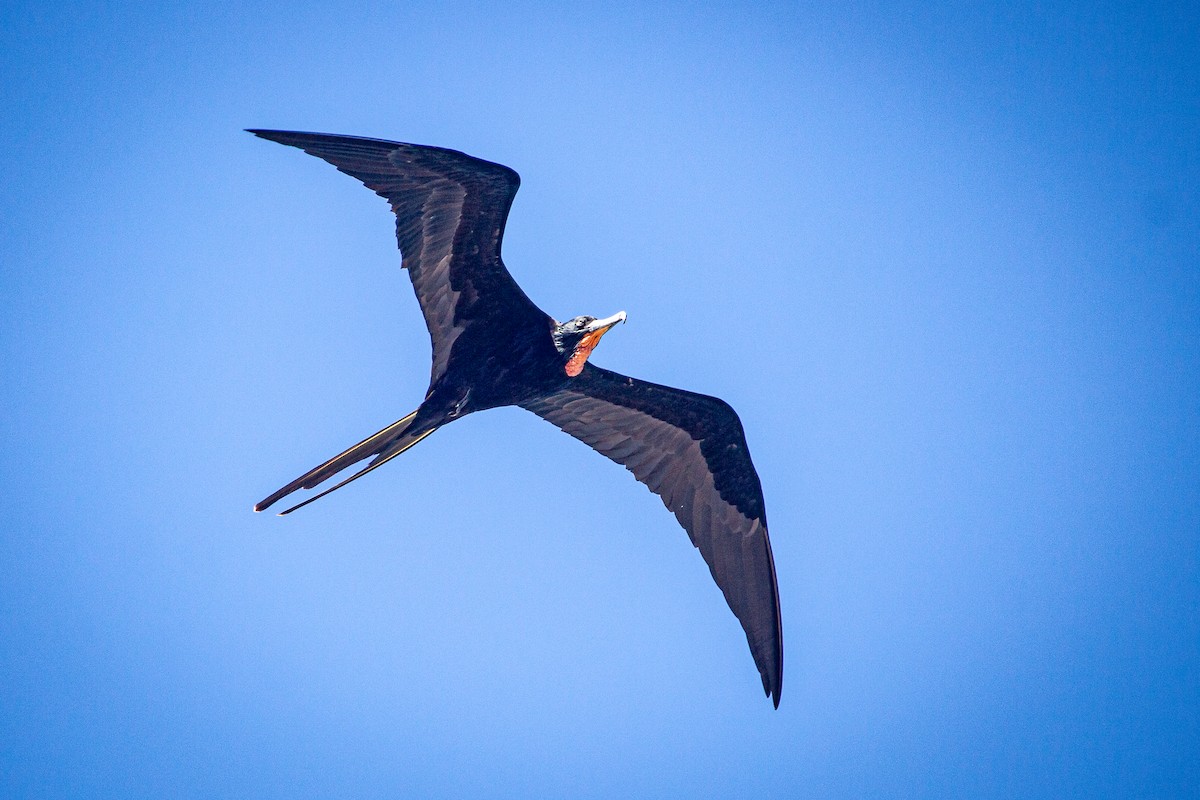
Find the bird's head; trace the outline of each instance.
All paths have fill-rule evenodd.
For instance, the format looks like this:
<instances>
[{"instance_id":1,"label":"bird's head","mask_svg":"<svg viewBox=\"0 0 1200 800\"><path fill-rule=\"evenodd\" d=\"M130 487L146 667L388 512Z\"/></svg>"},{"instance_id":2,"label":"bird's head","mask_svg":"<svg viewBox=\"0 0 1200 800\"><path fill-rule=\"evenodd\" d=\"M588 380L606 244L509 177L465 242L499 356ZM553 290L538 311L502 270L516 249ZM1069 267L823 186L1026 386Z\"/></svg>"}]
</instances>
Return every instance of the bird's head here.
<instances>
[{"instance_id":1,"label":"bird's head","mask_svg":"<svg viewBox=\"0 0 1200 800\"><path fill-rule=\"evenodd\" d=\"M581 372L585 363L603 335L614 326L626 320L626 313L621 311L610 317L601 320L588 315L576 317L566 322L557 324L553 330L552 335L555 346L565 361L564 369L567 376L575 377Z\"/></svg>"}]
</instances>

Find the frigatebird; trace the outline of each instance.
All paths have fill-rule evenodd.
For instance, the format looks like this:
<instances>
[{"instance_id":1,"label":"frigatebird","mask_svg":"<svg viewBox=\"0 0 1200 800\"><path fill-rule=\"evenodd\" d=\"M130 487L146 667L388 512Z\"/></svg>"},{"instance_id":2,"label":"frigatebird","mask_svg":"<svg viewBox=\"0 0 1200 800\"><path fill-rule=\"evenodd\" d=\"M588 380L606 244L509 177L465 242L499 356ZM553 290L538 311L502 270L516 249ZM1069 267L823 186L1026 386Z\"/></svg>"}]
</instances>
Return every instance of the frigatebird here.
<instances>
[{"instance_id":1,"label":"frigatebird","mask_svg":"<svg viewBox=\"0 0 1200 800\"><path fill-rule=\"evenodd\" d=\"M275 491L253 508L260 512L299 489L312 489L352 465L370 458L367 467L282 513L287 514L382 466L448 423L477 411L514 404L530 411L625 467L663 501L700 551L733 613L742 624L766 693L778 708L782 679L782 632L778 591L760 481L752 463L739 416L721 399L635 379L595 366L587 360L603 335L627 317L623 311L601 320L584 314L561 324L537 307L513 280L500 257L505 222L521 179L513 169L449 149L350 136L252 129L256 136L302 149L354 177L388 201L395 215L398 245L431 337L433 362L428 390L418 409Z\"/></svg>"}]
</instances>

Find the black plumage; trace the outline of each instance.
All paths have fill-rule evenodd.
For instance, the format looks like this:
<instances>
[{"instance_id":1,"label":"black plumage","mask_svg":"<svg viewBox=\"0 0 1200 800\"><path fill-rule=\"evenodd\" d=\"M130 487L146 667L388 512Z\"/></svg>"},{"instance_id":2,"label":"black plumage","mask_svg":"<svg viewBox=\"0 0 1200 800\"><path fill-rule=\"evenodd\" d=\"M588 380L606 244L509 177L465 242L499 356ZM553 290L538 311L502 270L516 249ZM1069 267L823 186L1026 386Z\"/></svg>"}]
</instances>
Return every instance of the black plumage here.
<instances>
[{"instance_id":1,"label":"black plumage","mask_svg":"<svg viewBox=\"0 0 1200 800\"><path fill-rule=\"evenodd\" d=\"M740 420L730 406L719 399L630 378L587 363L587 357L607 330L626 318L623 312L601 321L586 315L560 324L538 308L511 278L500 257L506 218L520 181L514 170L452 150L365 138L251 129L257 136L303 149L351 175L389 201L397 218L397 241L431 337L434 361L425 400L415 411L279 489L254 507L258 512L299 489L312 489L350 466L370 457L369 465L351 477L283 512L287 514L384 464L455 418L489 408L515 404L535 413L625 467L662 499L697 546L744 630L766 692L778 707L782 680L782 638L778 592L760 482L750 458Z\"/></svg>"}]
</instances>

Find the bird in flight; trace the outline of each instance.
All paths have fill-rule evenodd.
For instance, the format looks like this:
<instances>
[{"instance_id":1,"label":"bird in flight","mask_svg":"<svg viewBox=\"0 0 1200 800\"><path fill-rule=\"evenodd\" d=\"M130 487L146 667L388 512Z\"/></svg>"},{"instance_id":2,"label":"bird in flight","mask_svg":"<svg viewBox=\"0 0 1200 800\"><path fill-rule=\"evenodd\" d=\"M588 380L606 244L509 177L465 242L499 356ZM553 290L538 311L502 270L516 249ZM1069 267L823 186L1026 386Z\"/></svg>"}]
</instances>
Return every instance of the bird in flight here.
<instances>
[{"instance_id":1,"label":"bird in flight","mask_svg":"<svg viewBox=\"0 0 1200 800\"><path fill-rule=\"evenodd\" d=\"M601 320L587 314L560 323L538 308L514 281L501 259L501 243L507 216L520 181L514 170L449 149L350 136L252 129L256 136L301 149L355 178L389 202L395 214L398 245L432 340L432 370L426 397L416 410L307 472L254 505L261 512L295 491L313 489L354 464L371 459L360 471L281 513L288 514L382 466L447 424L472 412L513 405L529 410L623 466L663 500L698 549L744 630L766 694L778 708L782 681L782 634L778 590L760 482L751 460L740 420L731 407L721 399L634 379L587 362L602 336L627 318L623 311Z\"/></svg>"}]
</instances>

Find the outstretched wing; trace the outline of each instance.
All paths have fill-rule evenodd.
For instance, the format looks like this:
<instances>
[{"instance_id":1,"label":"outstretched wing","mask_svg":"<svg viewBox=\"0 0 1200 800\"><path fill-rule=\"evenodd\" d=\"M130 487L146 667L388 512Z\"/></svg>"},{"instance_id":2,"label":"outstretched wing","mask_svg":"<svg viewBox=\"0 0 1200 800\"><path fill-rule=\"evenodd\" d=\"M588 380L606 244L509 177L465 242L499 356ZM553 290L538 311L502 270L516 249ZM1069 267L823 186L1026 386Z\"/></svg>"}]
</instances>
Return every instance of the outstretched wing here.
<instances>
[{"instance_id":1,"label":"outstretched wing","mask_svg":"<svg viewBox=\"0 0 1200 800\"><path fill-rule=\"evenodd\" d=\"M719 399L637 380L588 364L580 375L553 394L521 405L630 470L636 478L658 495L677 518L703 556L730 607L743 626L765 690L778 707L782 677L782 633L777 585L760 482L751 460L739 418L730 406Z\"/></svg>"},{"instance_id":2,"label":"outstretched wing","mask_svg":"<svg viewBox=\"0 0 1200 800\"><path fill-rule=\"evenodd\" d=\"M526 296L504 267L500 254L505 222L520 181L515 170L448 149L349 136L251 129L256 136L299 148L334 165L388 200L397 218L397 238L404 268L408 271L429 330L433 352L431 385L446 371L454 343L467 326L498 316L526 315L540 323L548 319Z\"/></svg>"}]
</instances>

